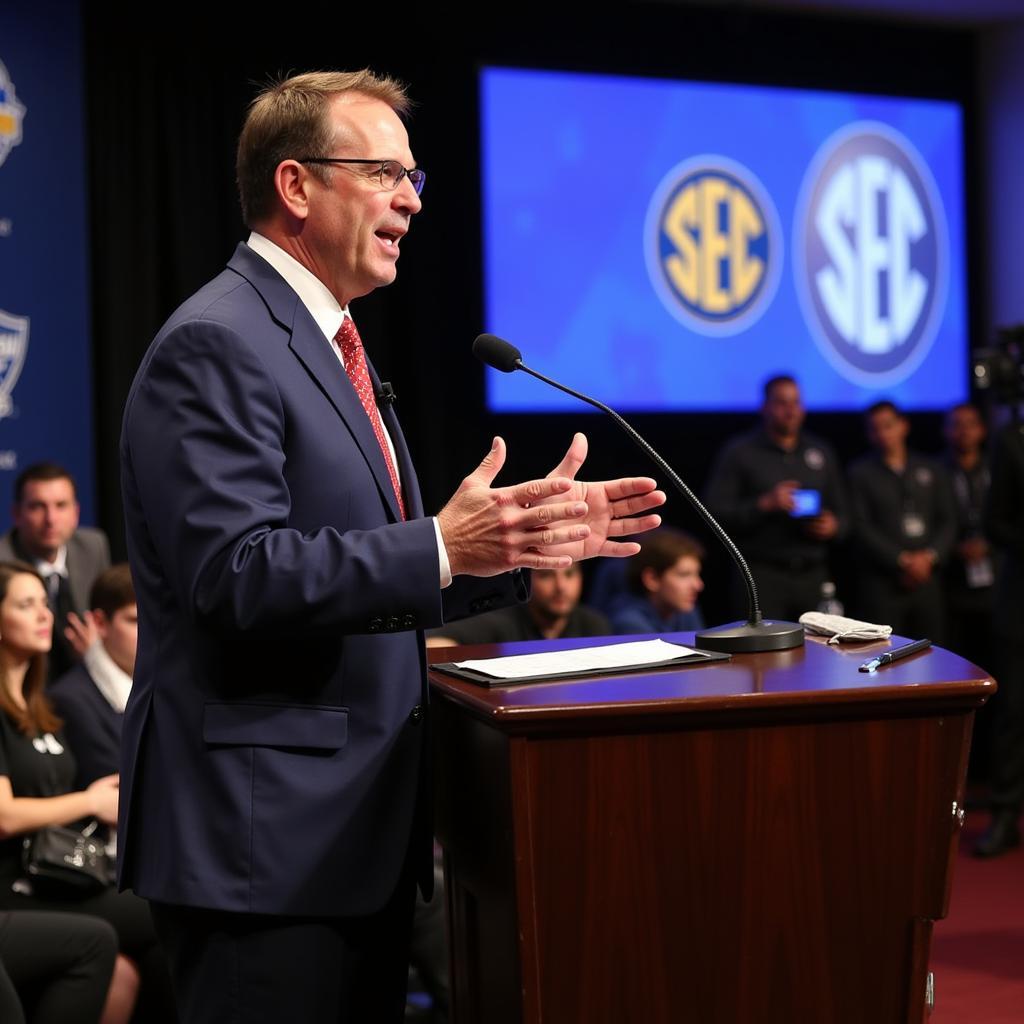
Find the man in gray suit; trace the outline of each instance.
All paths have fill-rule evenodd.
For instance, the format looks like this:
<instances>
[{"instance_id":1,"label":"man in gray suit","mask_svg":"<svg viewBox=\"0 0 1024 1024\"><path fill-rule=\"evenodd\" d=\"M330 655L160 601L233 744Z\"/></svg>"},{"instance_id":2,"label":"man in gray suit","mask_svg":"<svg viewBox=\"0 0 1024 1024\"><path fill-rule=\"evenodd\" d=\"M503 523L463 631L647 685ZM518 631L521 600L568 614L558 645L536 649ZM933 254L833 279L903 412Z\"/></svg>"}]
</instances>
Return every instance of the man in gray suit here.
<instances>
[{"instance_id":1,"label":"man in gray suit","mask_svg":"<svg viewBox=\"0 0 1024 1024\"><path fill-rule=\"evenodd\" d=\"M38 463L24 469L16 479L12 512L13 528L0 539L0 561L20 560L32 565L41 573L47 586L50 605L55 617L53 646L50 658L50 678L54 679L72 667L93 638L87 619L83 619L92 585L98 575L111 564L107 536L99 529L79 526L79 508L74 480L66 469L54 463Z\"/></svg>"}]
</instances>

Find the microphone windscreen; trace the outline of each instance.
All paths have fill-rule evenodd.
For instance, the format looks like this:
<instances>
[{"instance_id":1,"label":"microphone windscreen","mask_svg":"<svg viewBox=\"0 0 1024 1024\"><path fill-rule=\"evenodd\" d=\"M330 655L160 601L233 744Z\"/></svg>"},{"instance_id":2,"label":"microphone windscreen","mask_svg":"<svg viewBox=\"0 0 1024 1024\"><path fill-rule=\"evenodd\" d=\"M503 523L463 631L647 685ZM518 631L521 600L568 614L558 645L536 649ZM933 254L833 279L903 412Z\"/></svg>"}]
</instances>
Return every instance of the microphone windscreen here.
<instances>
[{"instance_id":1,"label":"microphone windscreen","mask_svg":"<svg viewBox=\"0 0 1024 1024\"><path fill-rule=\"evenodd\" d=\"M508 342L491 334L484 333L478 336L473 343L472 350L476 357L489 366L505 373L511 373L517 368L516 364L521 358L521 352L514 346Z\"/></svg>"}]
</instances>

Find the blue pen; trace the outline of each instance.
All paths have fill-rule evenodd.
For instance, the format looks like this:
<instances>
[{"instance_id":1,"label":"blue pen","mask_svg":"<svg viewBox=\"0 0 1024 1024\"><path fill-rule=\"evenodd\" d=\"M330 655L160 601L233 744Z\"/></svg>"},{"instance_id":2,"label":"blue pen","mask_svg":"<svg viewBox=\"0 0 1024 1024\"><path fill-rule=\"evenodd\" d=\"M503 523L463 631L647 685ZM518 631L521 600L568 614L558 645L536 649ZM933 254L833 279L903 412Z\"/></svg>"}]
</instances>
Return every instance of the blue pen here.
<instances>
[{"instance_id":1,"label":"blue pen","mask_svg":"<svg viewBox=\"0 0 1024 1024\"><path fill-rule=\"evenodd\" d=\"M858 667L860 672L873 672L878 668L915 653L926 649L932 645L930 639L921 639L879 655L865 662Z\"/></svg>"}]
</instances>

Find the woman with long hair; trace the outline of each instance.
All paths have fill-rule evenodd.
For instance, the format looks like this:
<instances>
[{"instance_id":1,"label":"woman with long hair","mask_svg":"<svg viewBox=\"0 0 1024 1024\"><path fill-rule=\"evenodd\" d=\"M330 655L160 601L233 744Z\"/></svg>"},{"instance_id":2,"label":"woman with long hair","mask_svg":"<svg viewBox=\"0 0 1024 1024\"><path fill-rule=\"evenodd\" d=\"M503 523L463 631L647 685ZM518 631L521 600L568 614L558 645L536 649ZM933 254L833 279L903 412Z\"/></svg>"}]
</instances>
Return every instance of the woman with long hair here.
<instances>
[{"instance_id":1,"label":"woman with long hair","mask_svg":"<svg viewBox=\"0 0 1024 1024\"><path fill-rule=\"evenodd\" d=\"M23 840L45 826L66 826L93 819L111 827L117 820L118 778L115 774L98 779L83 790L72 791L75 768L73 754L65 747L58 720L45 694L46 657L52 642L53 618L42 579L29 564L10 562L0 564L0 910L57 910L96 916L109 922L117 932L119 947L111 988L102 1019L107 1024L129 1021L139 995L139 1016L147 1020L175 1020L169 980L146 903L129 893L119 893L111 886L89 896L59 898L42 891L26 876L22 863Z\"/></svg>"}]
</instances>

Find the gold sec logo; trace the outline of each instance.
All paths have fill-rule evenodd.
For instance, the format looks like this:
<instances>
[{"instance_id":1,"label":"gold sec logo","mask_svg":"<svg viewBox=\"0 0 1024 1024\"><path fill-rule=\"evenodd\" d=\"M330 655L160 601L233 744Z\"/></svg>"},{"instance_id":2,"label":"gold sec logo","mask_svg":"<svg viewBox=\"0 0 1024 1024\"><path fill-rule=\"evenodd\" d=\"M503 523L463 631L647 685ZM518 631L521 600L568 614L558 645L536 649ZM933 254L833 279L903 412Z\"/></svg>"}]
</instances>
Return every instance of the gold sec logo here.
<instances>
[{"instance_id":1,"label":"gold sec logo","mask_svg":"<svg viewBox=\"0 0 1024 1024\"><path fill-rule=\"evenodd\" d=\"M702 335L729 336L751 327L766 310L778 286L783 258L782 234L777 211L761 182L748 168L720 155L702 155L680 163L662 181L649 204L645 232L645 255L649 277L663 304L679 322Z\"/></svg>"},{"instance_id":2,"label":"gold sec logo","mask_svg":"<svg viewBox=\"0 0 1024 1024\"><path fill-rule=\"evenodd\" d=\"M4 163L11 149L20 143L22 138L22 122L26 111L24 106L16 97L14 84L10 79L4 64L0 60L0 166Z\"/></svg>"}]
</instances>

